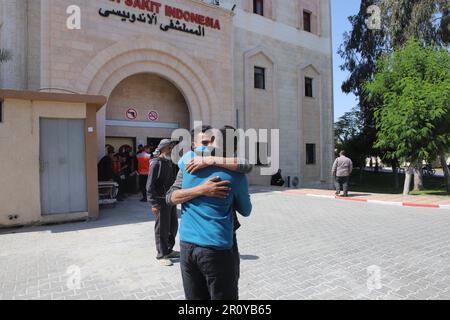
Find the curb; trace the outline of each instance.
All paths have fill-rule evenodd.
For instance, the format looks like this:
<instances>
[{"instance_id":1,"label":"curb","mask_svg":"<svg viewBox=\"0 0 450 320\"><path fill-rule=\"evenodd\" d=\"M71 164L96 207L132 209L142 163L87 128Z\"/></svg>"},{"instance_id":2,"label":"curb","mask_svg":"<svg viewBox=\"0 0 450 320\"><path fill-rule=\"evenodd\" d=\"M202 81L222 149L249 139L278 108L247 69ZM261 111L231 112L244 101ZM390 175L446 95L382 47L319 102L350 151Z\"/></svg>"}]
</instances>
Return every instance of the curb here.
<instances>
[{"instance_id":1,"label":"curb","mask_svg":"<svg viewBox=\"0 0 450 320\"><path fill-rule=\"evenodd\" d=\"M426 208L441 209L445 209L450 210L450 205L426 204L421 203L403 202L386 201L378 200L372 200L364 198L346 198L337 196L312 194L291 192L287 191L286 193L292 195L305 196L309 197L322 198L332 199L340 201L347 201L363 203L369 203L385 205L399 206L413 208Z\"/></svg>"}]
</instances>

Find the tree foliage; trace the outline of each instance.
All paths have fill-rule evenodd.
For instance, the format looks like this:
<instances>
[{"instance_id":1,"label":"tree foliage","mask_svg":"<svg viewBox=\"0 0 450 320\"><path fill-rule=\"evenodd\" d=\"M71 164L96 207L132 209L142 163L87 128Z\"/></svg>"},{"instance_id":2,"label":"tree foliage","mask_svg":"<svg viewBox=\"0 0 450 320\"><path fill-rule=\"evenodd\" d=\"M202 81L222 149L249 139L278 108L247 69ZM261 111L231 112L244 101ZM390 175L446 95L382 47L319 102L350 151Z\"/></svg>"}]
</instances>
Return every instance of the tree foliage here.
<instances>
[{"instance_id":1,"label":"tree foliage","mask_svg":"<svg viewBox=\"0 0 450 320\"><path fill-rule=\"evenodd\" d=\"M400 160L412 163L422 159L427 160L435 160L441 152L447 151L450 147L450 56L446 49L438 49L432 46L422 47L417 41L409 41L403 48L397 49L391 54L380 59L374 80L367 83L365 87L370 98L382 102L375 112L377 134L376 147L388 150L386 154L387 158Z\"/></svg>"},{"instance_id":2,"label":"tree foliage","mask_svg":"<svg viewBox=\"0 0 450 320\"><path fill-rule=\"evenodd\" d=\"M335 144L338 151L345 150L347 155L353 160L355 167L365 167L365 159L370 155L367 151L366 144L367 146L367 137L364 133L364 120L361 111L354 107L351 112L345 113L335 124Z\"/></svg>"},{"instance_id":3,"label":"tree foliage","mask_svg":"<svg viewBox=\"0 0 450 320\"><path fill-rule=\"evenodd\" d=\"M348 18L352 26L351 32L344 33L344 41L338 52L345 62L341 66L342 71L348 71L350 75L342 85L342 91L346 93L353 93L358 99L364 125L362 131L366 138L367 143L365 147L368 154L383 156L388 150L374 148L376 137L376 131L374 113L376 109L383 102L373 96L369 99L363 85L375 77L377 61L386 54L392 53L395 48L402 47L410 39L415 39L424 45L431 44L438 47L448 45L450 41L449 19L449 0L362 0L358 14ZM371 30L368 26L367 20L369 16L368 9L372 4L381 7L382 17L382 30Z\"/></svg>"}]
</instances>

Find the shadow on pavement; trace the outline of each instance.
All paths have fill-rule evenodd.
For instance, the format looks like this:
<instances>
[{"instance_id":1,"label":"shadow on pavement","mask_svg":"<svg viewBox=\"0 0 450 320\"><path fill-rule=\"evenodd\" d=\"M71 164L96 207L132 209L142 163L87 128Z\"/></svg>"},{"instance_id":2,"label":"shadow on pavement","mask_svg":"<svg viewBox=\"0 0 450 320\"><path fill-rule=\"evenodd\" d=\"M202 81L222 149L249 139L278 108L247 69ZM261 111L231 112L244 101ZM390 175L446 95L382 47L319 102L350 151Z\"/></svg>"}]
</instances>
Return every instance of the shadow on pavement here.
<instances>
[{"instance_id":1,"label":"shadow on pavement","mask_svg":"<svg viewBox=\"0 0 450 320\"><path fill-rule=\"evenodd\" d=\"M148 204L146 203L140 202L138 197L131 197L122 202L118 203L114 206L101 207L100 211L100 215L97 220L93 220L76 222L72 222L61 224L45 225L25 227L20 227L0 230L0 235L7 234L38 232L48 231L52 233L59 233L70 232L121 225L141 223L150 222L155 220L155 218L151 212Z\"/></svg>"}]
</instances>

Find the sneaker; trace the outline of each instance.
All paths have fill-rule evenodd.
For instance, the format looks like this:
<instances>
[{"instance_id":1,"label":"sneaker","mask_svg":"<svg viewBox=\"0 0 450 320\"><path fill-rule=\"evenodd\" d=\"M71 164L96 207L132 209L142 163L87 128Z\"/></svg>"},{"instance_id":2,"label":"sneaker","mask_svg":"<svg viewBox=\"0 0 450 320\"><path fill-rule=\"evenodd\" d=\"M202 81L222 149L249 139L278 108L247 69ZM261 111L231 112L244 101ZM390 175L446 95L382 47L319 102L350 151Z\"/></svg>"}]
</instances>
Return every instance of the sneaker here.
<instances>
[{"instance_id":1,"label":"sneaker","mask_svg":"<svg viewBox=\"0 0 450 320\"><path fill-rule=\"evenodd\" d=\"M165 257L165 258L172 259L176 259L180 258L180 252L174 251L173 250L170 254Z\"/></svg>"},{"instance_id":2,"label":"sneaker","mask_svg":"<svg viewBox=\"0 0 450 320\"><path fill-rule=\"evenodd\" d=\"M173 262L170 259L166 258L161 258L163 259L159 259L158 261L161 267L162 266L168 267L173 266Z\"/></svg>"}]
</instances>

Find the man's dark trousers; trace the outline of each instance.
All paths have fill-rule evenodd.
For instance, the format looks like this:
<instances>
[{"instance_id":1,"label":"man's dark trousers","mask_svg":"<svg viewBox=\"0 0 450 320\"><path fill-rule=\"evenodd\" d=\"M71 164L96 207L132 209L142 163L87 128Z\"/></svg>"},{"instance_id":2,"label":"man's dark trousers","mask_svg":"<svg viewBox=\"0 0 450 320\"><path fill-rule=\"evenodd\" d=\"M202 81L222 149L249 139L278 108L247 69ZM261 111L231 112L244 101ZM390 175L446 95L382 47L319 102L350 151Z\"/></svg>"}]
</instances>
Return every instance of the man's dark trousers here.
<instances>
[{"instance_id":1,"label":"man's dark trousers","mask_svg":"<svg viewBox=\"0 0 450 320\"><path fill-rule=\"evenodd\" d=\"M218 250L206 248L183 242L181 242L181 269L185 294L187 300L238 300L238 266L236 262L235 250L231 249L227 250Z\"/></svg>"},{"instance_id":2,"label":"man's dark trousers","mask_svg":"<svg viewBox=\"0 0 450 320\"><path fill-rule=\"evenodd\" d=\"M143 197L143 199L147 199L147 192L146 188L148 177L148 175L139 175L139 187Z\"/></svg>"},{"instance_id":3,"label":"man's dark trousers","mask_svg":"<svg viewBox=\"0 0 450 320\"><path fill-rule=\"evenodd\" d=\"M177 210L176 206L170 206L165 203L161 204L160 213L156 218L155 227L155 239L157 251L158 252L157 259L161 259L173 252L173 248L176 242L176 237L178 230L178 217Z\"/></svg>"},{"instance_id":4,"label":"man's dark trousers","mask_svg":"<svg viewBox=\"0 0 450 320\"><path fill-rule=\"evenodd\" d=\"M341 183L343 186L344 195L348 195L349 183L349 177L347 176L345 177L336 177L335 184L336 189L336 193L339 194L341 189Z\"/></svg>"}]
</instances>

